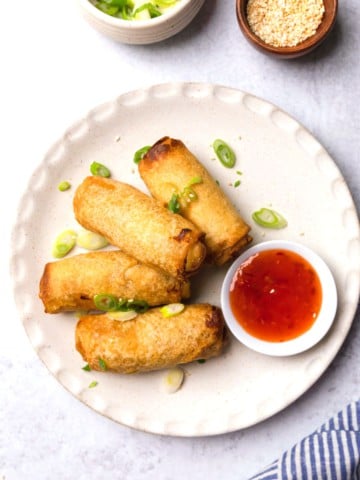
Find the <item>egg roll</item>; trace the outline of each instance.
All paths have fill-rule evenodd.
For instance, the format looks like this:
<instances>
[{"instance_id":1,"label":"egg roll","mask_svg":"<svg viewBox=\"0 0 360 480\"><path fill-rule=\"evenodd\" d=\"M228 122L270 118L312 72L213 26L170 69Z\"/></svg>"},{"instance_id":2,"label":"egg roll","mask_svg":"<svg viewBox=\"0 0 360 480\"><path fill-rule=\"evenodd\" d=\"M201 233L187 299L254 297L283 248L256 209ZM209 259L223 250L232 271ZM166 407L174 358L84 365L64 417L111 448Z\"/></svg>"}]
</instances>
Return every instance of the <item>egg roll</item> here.
<instances>
[{"instance_id":1,"label":"egg roll","mask_svg":"<svg viewBox=\"0 0 360 480\"><path fill-rule=\"evenodd\" d=\"M237 256L242 249L252 240L249 234L250 229L230 201L205 168L180 140L164 137L154 144L138 164L140 174L152 196L160 201L164 206L168 204L173 195L179 195L180 201L180 214L189 220L205 233L205 243L208 253L207 260L217 265L222 265L232 258ZM181 202L181 195L190 191L195 192L195 198L191 201Z\"/></svg>"},{"instance_id":2,"label":"egg roll","mask_svg":"<svg viewBox=\"0 0 360 480\"><path fill-rule=\"evenodd\" d=\"M43 303L46 313L56 313L64 311L85 310L94 310L95 306L93 299L95 295L105 293L120 298L146 301L150 306L162 305L167 303L178 302L183 298L188 298L190 294L190 286L188 280L173 277L166 272L155 266L147 265L120 251L99 251L81 254L46 264L40 281L39 296Z\"/></svg>"},{"instance_id":3,"label":"egg roll","mask_svg":"<svg viewBox=\"0 0 360 480\"><path fill-rule=\"evenodd\" d=\"M111 314L87 315L80 318L77 324L75 334L76 348L83 358L93 370L106 370L126 374L156 370L191 362L198 359L206 359L220 355L227 337L222 313L219 308L208 304L187 305L180 314L165 318L161 312L160 308L153 308L131 320L123 322L111 319Z\"/></svg>"},{"instance_id":4,"label":"egg roll","mask_svg":"<svg viewBox=\"0 0 360 480\"><path fill-rule=\"evenodd\" d=\"M202 241L204 234L188 220L179 215L171 213L157 201L134 187L124 183L110 179L92 176L86 178L76 190L73 203L76 220L85 228L103 235L110 243L126 253L139 259L145 263L154 264L174 276L185 276L195 273L200 267L206 255L206 248Z\"/></svg>"}]
</instances>

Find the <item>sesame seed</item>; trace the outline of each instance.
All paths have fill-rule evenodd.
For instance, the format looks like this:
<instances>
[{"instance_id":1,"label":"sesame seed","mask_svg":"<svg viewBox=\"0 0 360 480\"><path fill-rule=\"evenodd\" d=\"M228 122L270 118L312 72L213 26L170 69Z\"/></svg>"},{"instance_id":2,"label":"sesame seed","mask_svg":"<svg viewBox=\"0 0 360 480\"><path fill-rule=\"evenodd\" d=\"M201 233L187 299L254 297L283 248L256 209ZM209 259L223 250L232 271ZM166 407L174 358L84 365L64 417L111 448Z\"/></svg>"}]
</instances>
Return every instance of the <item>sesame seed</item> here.
<instances>
[{"instance_id":1,"label":"sesame seed","mask_svg":"<svg viewBox=\"0 0 360 480\"><path fill-rule=\"evenodd\" d=\"M325 10L323 0L249 0L247 6L247 17L250 27L255 34L267 44L277 47L288 47L295 46L314 35L322 20Z\"/></svg>"}]
</instances>

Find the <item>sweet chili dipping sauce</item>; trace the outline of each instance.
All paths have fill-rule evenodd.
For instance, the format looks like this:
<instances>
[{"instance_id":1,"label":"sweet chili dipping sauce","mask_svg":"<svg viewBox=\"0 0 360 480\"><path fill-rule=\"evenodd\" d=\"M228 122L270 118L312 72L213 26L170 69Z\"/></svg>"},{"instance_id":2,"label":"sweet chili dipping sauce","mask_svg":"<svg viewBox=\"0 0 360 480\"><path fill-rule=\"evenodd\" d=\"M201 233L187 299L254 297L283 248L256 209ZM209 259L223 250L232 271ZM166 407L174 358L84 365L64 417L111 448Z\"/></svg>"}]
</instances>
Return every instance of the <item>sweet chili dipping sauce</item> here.
<instances>
[{"instance_id":1,"label":"sweet chili dipping sauce","mask_svg":"<svg viewBox=\"0 0 360 480\"><path fill-rule=\"evenodd\" d=\"M230 305L236 319L239 323L250 335L266 341L275 342L281 342L293 339L304 333L312 326L320 311L322 300L322 287L317 274L311 265L301 256L291 251L280 249L273 249L259 252L253 255L239 267L233 278L230 290Z\"/></svg>"}]
</instances>

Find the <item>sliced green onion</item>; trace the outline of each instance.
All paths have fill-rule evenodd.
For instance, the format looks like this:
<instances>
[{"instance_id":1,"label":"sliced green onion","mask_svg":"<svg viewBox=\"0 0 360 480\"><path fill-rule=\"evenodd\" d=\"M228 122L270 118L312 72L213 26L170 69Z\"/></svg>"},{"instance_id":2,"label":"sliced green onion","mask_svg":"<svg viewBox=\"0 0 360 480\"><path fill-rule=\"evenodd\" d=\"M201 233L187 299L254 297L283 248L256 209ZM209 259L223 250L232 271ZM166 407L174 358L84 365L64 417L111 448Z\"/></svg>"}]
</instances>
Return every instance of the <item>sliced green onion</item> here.
<instances>
[{"instance_id":1,"label":"sliced green onion","mask_svg":"<svg viewBox=\"0 0 360 480\"><path fill-rule=\"evenodd\" d=\"M160 7L165 8L172 6L176 4L178 0L156 0L156 4Z\"/></svg>"},{"instance_id":2,"label":"sliced green onion","mask_svg":"<svg viewBox=\"0 0 360 480\"><path fill-rule=\"evenodd\" d=\"M133 310L138 313L144 313L149 309L149 305L146 301L142 300L128 300L126 304L127 309Z\"/></svg>"},{"instance_id":3,"label":"sliced green onion","mask_svg":"<svg viewBox=\"0 0 360 480\"><path fill-rule=\"evenodd\" d=\"M136 9L135 4L132 0L91 0L94 6L103 12L109 15L127 20L144 20L160 16L167 9L175 5L179 0L152 0L148 2L141 2L143 3L136 2Z\"/></svg>"},{"instance_id":4,"label":"sliced green onion","mask_svg":"<svg viewBox=\"0 0 360 480\"><path fill-rule=\"evenodd\" d=\"M102 371L106 371L107 369L107 365L105 361L101 358L98 359L98 364L100 368Z\"/></svg>"},{"instance_id":5,"label":"sliced green onion","mask_svg":"<svg viewBox=\"0 0 360 480\"><path fill-rule=\"evenodd\" d=\"M118 7L109 5L103 2L100 2L96 4L96 7L104 13L109 14L107 15L115 16L118 12L119 11Z\"/></svg>"},{"instance_id":6,"label":"sliced green onion","mask_svg":"<svg viewBox=\"0 0 360 480\"><path fill-rule=\"evenodd\" d=\"M83 369L81 370L87 371L91 371L91 368L89 364L87 364L81 368Z\"/></svg>"},{"instance_id":7,"label":"sliced green onion","mask_svg":"<svg viewBox=\"0 0 360 480\"><path fill-rule=\"evenodd\" d=\"M146 10L147 10L150 16L150 18L154 18L160 16L161 16L161 12L155 7L155 5L149 2L140 6L133 12L133 16L137 18L138 14Z\"/></svg>"},{"instance_id":8,"label":"sliced green onion","mask_svg":"<svg viewBox=\"0 0 360 480\"><path fill-rule=\"evenodd\" d=\"M93 298L96 308L102 311L107 311L105 312L113 311L117 311L119 305L118 300L114 295L108 294L98 294L93 297Z\"/></svg>"},{"instance_id":9,"label":"sliced green onion","mask_svg":"<svg viewBox=\"0 0 360 480\"><path fill-rule=\"evenodd\" d=\"M97 233L86 230L83 230L78 233L76 244L80 247L89 250L97 250L105 247L108 245L108 241L104 237Z\"/></svg>"},{"instance_id":10,"label":"sliced green onion","mask_svg":"<svg viewBox=\"0 0 360 480\"><path fill-rule=\"evenodd\" d=\"M173 303L167 305L160 308L160 311L165 318L171 317L179 314L185 309L185 305L181 303Z\"/></svg>"},{"instance_id":11,"label":"sliced green onion","mask_svg":"<svg viewBox=\"0 0 360 480\"><path fill-rule=\"evenodd\" d=\"M170 393L168 394L174 393L179 390L184 380L184 371L181 367L176 367L171 369L166 372L163 378L163 387L166 393Z\"/></svg>"},{"instance_id":12,"label":"sliced green onion","mask_svg":"<svg viewBox=\"0 0 360 480\"><path fill-rule=\"evenodd\" d=\"M128 0L101 0L102 2L112 6L115 6L121 8L126 6L130 6L133 7L133 2Z\"/></svg>"},{"instance_id":13,"label":"sliced green onion","mask_svg":"<svg viewBox=\"0 0 360 480\"><path fill-rule=\"evenodd\" d=\"M98 294L93 297L96 308L102 311L111 312L125 312L134 311L137 313L144 313L149 309L149 305L146 301L142 300L126 299L122 298L118 299L118 298L111 294Z\"/></svg>"},{"instance_id":14,"label":"sliced green onion","mask_svg":"<svg viewBox=\"0 0 360 480\"><path fill-rule=\"evenodd\" d=\"M135 152L133 160L136 164L140 162L144 156L149 150L152 147L150 146L144 146Z\"/></svg>"},{"instance_id":15,"label":"sliced green onion","mask_svg":"<svg viewBox=\"0 0 360 480\"><path fill-rule=\"evenodd\" d=\"M236 180L234 183L234 187L236 188L240 186L241 183L240 180Z\"/></svg>"},{"instance_id":16,"label":"sliced green onion","mask_svg":"<svg viewBox=\"0 0 360 480\"><path fill-rule=\"evenodd\" d=\"M65 230L57 236L53 245L52 251L52 255L56 258L61 258L68 254L76 244L77 233L72 230Z\"/></svg>"},{"instance_id":17,"label":"sliced green onion","mask_svg":"<svg viewBox=\"0 0 360 480\"><path fill-rule=\"evenodd\" d=\"M123 8L122 6L121 12L119 12L117 16L125 20L131 20L133 19L132 12L132 8L128 7L129 6L124 6Z\"/></svg>"},{"instance_id":18,"label":"sliced green onion","mask_svg":"<svg viewBox=\"0 0 360 480\"><path fill-rule=\"evenodd\" d=\"M168 204L168 210L169 210L173 213L178 213L180 210L179 194L174 193L171 198Z\"/></svg>"},{"instance_id":19,"label":"sliced green onion","mask_svg":"<svg viewBox=\"0 0 360 480\"><path fill-rule=\"evenodd\" d=\"M63 181L61 182L60 182L58 186L58 190L62 192L69 190L71 188L71 184L67 181Z\"/></svg>"},{"instance_id":20,"label":"sliced green onion","mask_svg":"<svg viewBox=\"0 0 360 480\"><path fill-rule=\"evenodd\" d=\"M98 384L98 382L97 381L93 381L89 384L88 388L93 388L97 386Z\"/></svg>"},{"instance_id":21,"label":"sliced green onion","mask_svg":"<svg viewBox=\"0 0 360 480\"><path fill-rule=\"evenodd\" d=\"M187 187L191 187L192 185L199 184L203 182L203 180L201 176L197 176L193 177L187 184Z\"/></svg>"},{"instance_id":22,"label":"sliced green onion","mask_svg":"<svg viewBox=\"0 0 360 480\"><path fill-rule=\"evenodd\" d=\"M216 139L213 144L213 148L216 155L220 161L225 167L230 168L234 167L234 166L236 162L236 157L234 152L231 148L227 143L220 139Z\"/></svg>"},{"instance_id":23,"label":"sliced green onion","mask_svg":"<svg viewBox=\"0 0 360 480\"><path fill-rule=\"evenodd\" d=\"M252 215L253 220L258 224L266 228L280 229L287 226L287 220L279 213L274 210L267 208L262 208L259 210L254 212Z\"/></svg>"},{"instance_id":24,"label":"sliced green onion","mask_svg":"<svg viewBox=\"0 0 360 480\"><path fill-rule=\"evenodd\" d=\"M202 183L203 179L199 176L195 176L185 186L180 194L174 192L168 204L168 209L173 213L178 213L182 207L186 208L187 204L194 201L198 199L198 195L191 187L191 186Z\"/></svg>"},{"instance_id":25,"label":"sliced green onion","mask_svg":"<svg viewBox=\"0 0 360 480\"><path fill-rule=\"evenodd\" d=\"M200 359L196 361L200 364L204 364L206 361L206 359Z\"/></svg>"},{"instance_id":26,"label":"sliced green onion","mask_svg":"<svg viewBox=\"0 0 360 480\"><path fill-rule=\"evenodd\" d=\"M114 320L122 322L128 321L133 319L137 317L138 313L134 310L129 310L125 311L120 311L112 312L108 313L108 317Z\"/></svg>"},{"instance_id":27,"label":"sliced green onion","mask_svg":"<svg viewBox=\"0 0 360 480\"><path fill-rule=\"evenodd\" d=\"M120 311L127 311L127 304L128 300L124 298L119 298L118 301L118 306L117 310Z\"/></svg>"},{"instance_id":28,"label":"sliced green onion","mask_svg":"<svg viewBox=\"0 0 360 480\"><path fill-rule=\"evenodd\" d=\"M198 197L195 191L189 187L185 187L183 190L181 195L184 200L188 203L189 203L197 199Z\"/></svg>"},{"instance_id":29,"label":"sliced green onion","mask_svg":"<svg viewBox=\"0 0 360 480\"><path fill-rule=\"evenodd\" d=\"M111 176L111 173L109 169L105 166L104 165L97 162L93 162L90 167L90 172L95 176L99 176L103 177L108 178Z\"/></svg>"}]
</instances>

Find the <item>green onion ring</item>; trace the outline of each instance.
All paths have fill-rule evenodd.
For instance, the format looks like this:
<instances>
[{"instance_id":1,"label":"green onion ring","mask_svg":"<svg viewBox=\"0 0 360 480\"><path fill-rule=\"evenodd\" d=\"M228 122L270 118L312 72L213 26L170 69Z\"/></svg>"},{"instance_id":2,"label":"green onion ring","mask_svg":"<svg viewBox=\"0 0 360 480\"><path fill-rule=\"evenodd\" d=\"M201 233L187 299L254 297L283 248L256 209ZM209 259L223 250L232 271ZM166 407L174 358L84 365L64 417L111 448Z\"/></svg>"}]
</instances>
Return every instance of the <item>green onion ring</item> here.
<instances>
[{"instance_id":1,"label":"green onion ring","mask_svg":"<svg viewBox=\"0 0 360 480\"><path fill-rule=\"evenodd\" d=\"M94 303L97 309L107 312L110 311L117 311L118 309L119 304L118 300L114 295L108 294L98 294L93 297L93 299Z\"/></svg>"},{"instance_id":2,"label":"green onion ring","mask_svg":"<svg viewBox=\"0 0 360 480\"><path fill-rule=\"evenodd\" d=\"M151 147L152 146L144 146L136 151L133 158L134 163L138 164L142 159L147 152L148 152Z\"/></svg>"},{"instance_id":3,"label":"green onion ring","mask_svg":"<svg viewBox=\"0 0 360 480\"><path fill-rule=\"evenodd\" d=\"M254 212L252 215L253 220L258 224L263 227L268 228L279 229L283 228L287 226L287 220L279 213L274 210L267 208L262 208L259 210Z\"/></svg>"},{"instance_id":4,"label":"green onion ring","mask_svg":"<svg viewBox=\"0 0 360 480\"><path fill-rule=\"evenodd\" d=\"M110 171L107 167L102 164L97 162L93 162L90 167L90 172L95 176L99 176L107 178L109 178L111 175Z\"/></svg>"},{"instance_id":5,"label":"green onion ring","mask_svg":"<svg viewBox=\"0 0 360 480\"><path fill-rule=\"evenodd\" d=\"M149 306L147 302L143 300L129 300L127 303L127 309L129 310L133 310L138 313L145 313L149 308Z\"/></svg>"},{"instance_id":6,"label":"green onion ring","mask_svg":"<svg viewBox=\"0 0 360 480\"><path fill-rule=\"evenodd\" d=\"M216 139L213 143L213 148L216 155L220 161L226 168L233 168L236 162L236 157L234 152L231 148L227 143L220 139Z\"/></svg>"},{"instance_id":7,"label":"green onion ring","mask_svg":"<svg viewBox=\"0 0 360 480\"><path fill-rule=\"evenodd\" d=\"M168 210L169 210L173 213L178 213L180 210L179 194L174 193L171 198L168 204Z\"/></svg>"}]
</instances>

